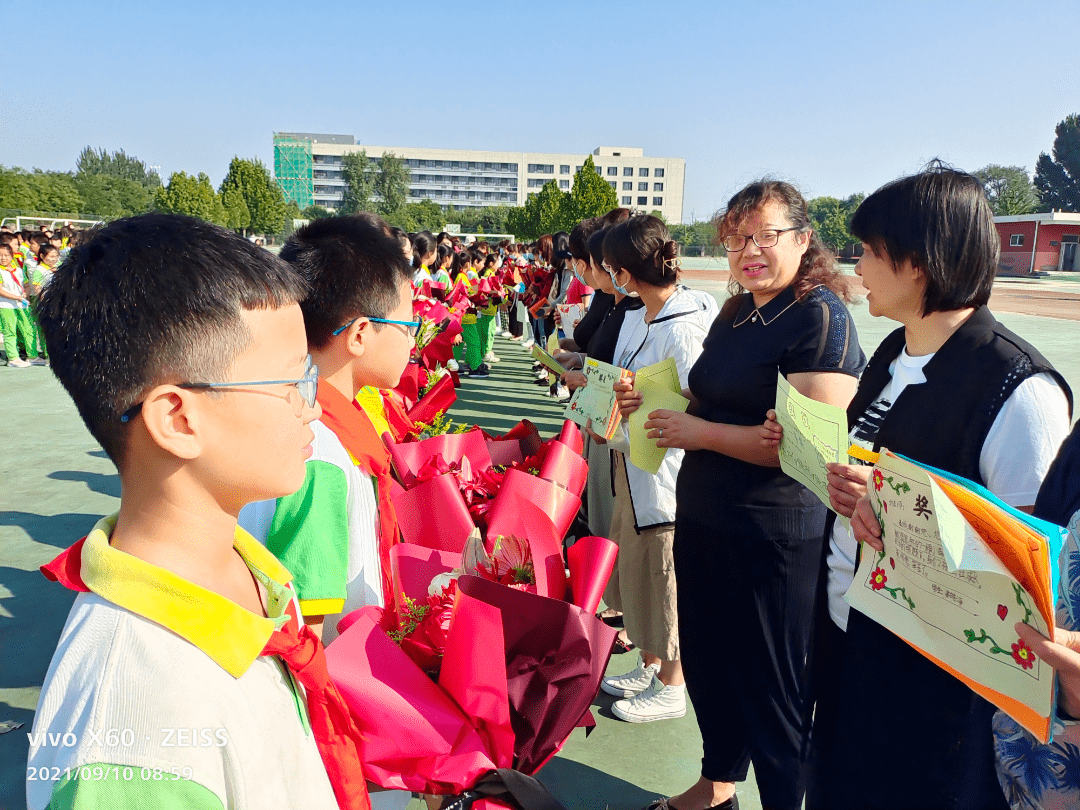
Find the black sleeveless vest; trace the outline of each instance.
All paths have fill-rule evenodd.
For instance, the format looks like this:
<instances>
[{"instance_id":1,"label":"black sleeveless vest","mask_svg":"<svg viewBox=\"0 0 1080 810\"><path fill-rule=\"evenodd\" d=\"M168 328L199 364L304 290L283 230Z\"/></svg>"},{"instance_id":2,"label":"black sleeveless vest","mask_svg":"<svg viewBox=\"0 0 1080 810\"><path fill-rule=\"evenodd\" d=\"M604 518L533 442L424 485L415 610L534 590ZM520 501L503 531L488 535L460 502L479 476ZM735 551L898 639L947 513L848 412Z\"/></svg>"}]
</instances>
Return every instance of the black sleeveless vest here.
<instances>
[{"instance_id":1,"label":"black sleeveless vest","mask_svg":"<svg viewBox=\"0 0 1080 810\"><path fill-rule=\"evenodd\" d=\"M1008 807L995 775L991 722L996 708L887 630L855 610L851 610L840 679L853 687L838 710L837 731L825 761L844 776L825 780L828 808L949 808L953 810L985 810ZM1004 403L1024 380L1042 371L1051 374L1064 391L1072 407L1072 393L1064 379L1036 349L1002 326L984 305L953 334L924 367L925 383L906 387L886 414L875 440L875 450L882 447L984 484L978 467L983 443ZM874 402L890 379L889 366L906 344L903 328L887 336L868 364L847 415L851 424ZM868 724L863 703L868 688L884 697L874 722ZM866 751L875 751L875 769L856 765Z\"/></svg>"},{"instance_id":2,"label":"black sleeveless vest","mask_svg":"<svg viewBox=\"0 0 1080 810\"><path fill-rule=\"evenodd\" d=\"M875 451L882 447L984 484L978 468L982 445L1004 403L1022 382L1037 373L1050 373L1063 389L1072 407L1072 393L1066 381L1036 349L1000 324L984 305L978 309L944 344L924 368L926 383L906 387L885 416L875 440ZM905 333L903 327L887 336L872 357L860 381L858 390L847 411L850 425L874 402L890 379L889 367L905 346Z\"/></svg>"}]
</instances>

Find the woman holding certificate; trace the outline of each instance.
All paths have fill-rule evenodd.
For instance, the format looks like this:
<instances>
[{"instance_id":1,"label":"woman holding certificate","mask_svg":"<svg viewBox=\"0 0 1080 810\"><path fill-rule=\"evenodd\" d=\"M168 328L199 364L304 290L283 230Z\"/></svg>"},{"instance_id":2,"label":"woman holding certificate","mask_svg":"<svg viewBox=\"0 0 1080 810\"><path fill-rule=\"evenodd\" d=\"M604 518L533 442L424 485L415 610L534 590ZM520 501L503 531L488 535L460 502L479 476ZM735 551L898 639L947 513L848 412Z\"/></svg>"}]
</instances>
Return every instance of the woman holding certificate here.
<instances>
[{"instance_id":1,"label":"woman holding certificate","mask_svg":"<svg viewBox=\"0 0 1080 810\"><path fill-rule=\"evenodd\" d=\"M628 674L605 677L600 688L618 698L611 711L623 721L638 723L681 717L686 713L685 689L680 661L675 578L672 560L673 525L675 517L675 484L683 454L669 451L655 474L637 467L631 460L625 423L609 444L613 449L614 512L608 536L619 545L617 582L627 635L640 651L638 663ZM633 372L671 358L683 387L718 310L713 296L678 285L677 247L661 219L639 214L608 230L603 242L603 270L620 296L639 296L643 307L625 312L613 356L614 366Z\"/></svg>"},{"instance_id":2,"label":"woman holding certificate","mask_svg":"<svg viewBox=\"0 0 1080 810\"><path fill-rule=\"evenodd\" d=\"M656 807L683 810L738 807L734 792L753 762L763 807L800 808L812 709L808 668L814 609L822 553L826 508L810 491L780 471L776 449L762 446L759 427L776 401L778 369L799 392L819 401L846 408L865 362L845 300L845 286L832 257L811 228L803 195L786 182L758 181L734 195L717 226L727 252L734 294L725 303L689 376L690 413L658 410L644 423L659 445L687 451L678 479L674 550L681 641L686 681L703 739L701 778L684 793L656 803ZM625 392L624 414L638 407L634 392Z\"/></svg>"},{"instance_id":3,"label":"woman holding certificate","mask_svg":"<svg viewBox=\"0 0 1080 810\"><path fill-rule=\"evenodd\" d=\"M868 365L847 413L853 442L873 452L883 448L979 483L1011 506L1030 512L1042 479L1068 430L1072 395L1062 378L1036 349L998 323L987 307L997 267L1000 242L983 189L976 177L935 164L922 173L886 184L859 205L850 227L865 249L856 271L863 278L870 314L896 320L903 326L884 339ZM859 488L855 468L837 468L849 481L838 487L837 512L852 516L853 539L838 520L832 532L828 560L829 615L836 628L847 628L833 644L833 676L819 701L815 723L815 788L808 806L826 808L1006 808L1006 798L994 774L993 705L885 628L843 602L858 557L856 539L880 546L878 523L865 507L865 471Z\"/></svg>"}]
</instances>

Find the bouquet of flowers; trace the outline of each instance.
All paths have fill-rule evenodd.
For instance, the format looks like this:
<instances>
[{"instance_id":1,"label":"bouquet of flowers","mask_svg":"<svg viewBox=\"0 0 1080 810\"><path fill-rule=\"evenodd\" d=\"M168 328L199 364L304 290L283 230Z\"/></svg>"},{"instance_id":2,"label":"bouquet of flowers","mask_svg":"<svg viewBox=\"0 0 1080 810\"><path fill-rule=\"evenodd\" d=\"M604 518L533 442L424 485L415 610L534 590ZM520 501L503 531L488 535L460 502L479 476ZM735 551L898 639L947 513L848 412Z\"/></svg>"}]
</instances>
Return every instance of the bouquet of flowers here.
<instances>
[{"instance_id":1,"label":"bouquet of flowers","mask_svg":"<svg viewBox=\"0 0 1080 810\"><path fill-rule=\"evenodd\" d=\"M591 724L591 707L617 634L593 615L614 563L615 545L603 538L583 538L570 549L571 600L546 595L533 559L536 581L501 584L495 579L530 578L526 547L519 538L508 539L489 555L476 537L465 554L436 551L404 543L393 548L392 563L397 603L385 609L366 607L341 619L341 634L326 650L329 673L354 713L365 739L365 774L382 787L445 795L492 796L492 782L500 783L504 795L513 793L512 805L484 798L473 808L528 807L513 785L537 785L519 775L535 773L560 750L574 727Z\"/></svg>"},{"instance_id":2,"label":"bouquet of flowers","mask_svg":"<svg viewBox=\"0 0 1080 810\"><path fill-rule=\"evenodd\" d=\"M559 437L541 443L533 425L523 423L499 440L476 428L459 434L445 434L417 442L388 443L399 487L392 494L404 542L460 553L472 531L479 528L486 537L489 551L498 536L513 536L561 542L580 507L580 499L587 477L587 464L581 455L582 440L578 428L568 421ZM500 460L499 466L492 461L493 452Z\"/></svg>"}]
</instances>

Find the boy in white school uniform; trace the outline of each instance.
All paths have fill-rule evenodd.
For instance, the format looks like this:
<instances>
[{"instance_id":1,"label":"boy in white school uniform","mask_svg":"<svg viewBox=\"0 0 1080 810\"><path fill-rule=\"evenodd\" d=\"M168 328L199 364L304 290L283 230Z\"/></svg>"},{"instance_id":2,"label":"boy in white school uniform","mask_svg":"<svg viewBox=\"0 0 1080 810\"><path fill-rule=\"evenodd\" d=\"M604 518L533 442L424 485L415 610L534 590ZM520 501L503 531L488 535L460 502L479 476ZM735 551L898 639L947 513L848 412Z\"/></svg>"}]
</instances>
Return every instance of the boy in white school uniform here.
<instances>
[{"instance_id":1,"label":"boy in white school uniform","mask_svg":"<svg viewBox=\"0 0 1080 810\"><path fill-rule=\"evenodd\" d=\"M317 371L310 362L300 306L306 285L288 265L229 231L187 217L153 214L112 222L73 252L44 293L38 309L54 372L72 397L86 425L118 467L123 491L120 510L42 570L78 593L46 677L32 730L27 772L27 802L29 809L164 808L342 808L369 809L356 727L326 671L320 642L300 620L287 569L235 523L246 502L288 494L302 484L316 417Z\"/></svg>"}]
</instances>

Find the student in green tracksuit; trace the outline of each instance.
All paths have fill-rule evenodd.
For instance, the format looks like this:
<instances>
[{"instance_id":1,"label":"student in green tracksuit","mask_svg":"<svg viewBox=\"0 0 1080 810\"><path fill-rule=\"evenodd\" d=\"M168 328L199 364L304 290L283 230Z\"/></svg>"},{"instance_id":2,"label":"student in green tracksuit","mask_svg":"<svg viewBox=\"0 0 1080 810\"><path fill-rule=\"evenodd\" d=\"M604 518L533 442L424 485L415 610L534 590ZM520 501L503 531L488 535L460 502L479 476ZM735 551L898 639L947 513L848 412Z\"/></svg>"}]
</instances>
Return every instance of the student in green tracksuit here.
<instances>
[{"instance_id":1,"label":"student in green tracksuit","mask_svg":"<svg viewBox=\"0 0 1080 810\"><path fill-rule=\"evenodd\" d=\"M31 343L38 351L40 357L46 360L48 356L44 339L40 331L36 314L37 300L44 288L51 282L53 274L60 258L60 253L58 248L49 243L42 243L38 251L36 264L28 264L24 266L24 285L29 295L30 300L29 317L31 328Z\"/></svg>"},{"instance_id":2,"label":"student in green tracksuit","mask_svg":"<svg viewBox=\"0 0 1080 810\"><path fill-rule=\"evenodd\" d=\"M21 360L18 353L18 340L21 339L24 343L28 357L33 361L37 358L36 346L32 340L33 330L29 313L29 301L19 277L18 267L14 260L10 245L0 242L0 328L3 332L5 353L9 367L22 368L28 367L34 363Z\"/></svg>"}]
</instances>

